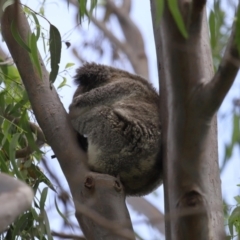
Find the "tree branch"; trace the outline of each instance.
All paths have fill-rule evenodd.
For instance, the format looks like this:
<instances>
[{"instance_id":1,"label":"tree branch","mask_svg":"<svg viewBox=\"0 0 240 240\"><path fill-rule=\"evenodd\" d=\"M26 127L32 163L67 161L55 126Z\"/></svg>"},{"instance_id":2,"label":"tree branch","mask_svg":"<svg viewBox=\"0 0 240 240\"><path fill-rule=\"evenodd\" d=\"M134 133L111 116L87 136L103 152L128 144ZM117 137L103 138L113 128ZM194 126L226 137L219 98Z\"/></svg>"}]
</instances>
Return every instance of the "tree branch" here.
<instances>
[{"instance_id":1,"label":"tree branch","mask_svg":"<svg viewBox=\"0 0 240 240\"><path fill-rule=\"evenodd\" d=\"M132 20L129 15L129 11L126 11L125 7L128 6L129 10L131 5L131 1L124 1L121 7L118 7L115 4L112 0L107 0L106 3L106 8L109 8L111 12L115 14L117 17L123 32L126 39L126 43L128 44L130 49L132 50L132 54L134 55L135 61L131 62L134 69L136 73L148 79L149 79L148 66L148 62L146 54L145 55L144 43L142 35L135 23ZM124 8L122 8L123 5Z\"/></svg>"},{"instance_id":2,"label":"tree branch","mask_svg":"<svg viewBox=\"0 0 240 240\"><path fill-rule=\"evenodd\" d=\"M151 0L151 8L159 71L161 104L161 121L163 132L162 134L163 172L165 207L165 214L171 216L175 212L181 213L186 210L190 213L201 208L200 212L190 215L172 217L170 221L166 221L166 239L219 239L219 235L223 233L223 215L222 210L215 207L222 204L217 151L216 116L208 117L204 111L204 107L199 95L204 95L203 91L198 95L195 90L201 83L203 79L210 79L213 75L213 67L211 51L209 40L209 32L205 9L195 17L189 18L192 9L181 9L187 1L183 0L178 0L180 12L187 23L188 38L184 38L178 27L166 0L163 14L160 22L157 22L156 4L156 0Z\"/></svg>"},{"instance_id":3,"label":"tree branch","mask_svg":"<svg viewBox=\"0 0 240 240\"><path fill-rule=\"evenodd\" d=\"M124 43L123 43L115 36L114 36L110 30L108 30L104 23L96 19L95 17L91 16L90 15L90 20L100 29L109 40L119 48L122 52L126 54L130 61L133 67L135 72L137 73L137 69L136 68L138 63L133 50L131 48L126 42Z\"/></svg>"},{"instance_id":4,"label":"tree branch","mask_svg":"<svg viewBox=\"0 0 240 240\"><path fill-rule=\"evenodd\" d=\"M12 4L6 8L1 21L2 33L11 54L16 64L25 87L35 115L37 120L45 135L47 141L52 148L59 161L60 165L68 183L76 206L79 202L98 212L109 220L119 222L127 222L127 227L131 233L132 229L129 215L124 202L125 197L122 185L117 179L108 175L101 174L101 181L98 181L99 174L89 172L87 165L87 156L79 146L76 133L71 124L68 116L60 100L54 87L50 87L49 76L40 55L38 57L40 62L42 74L42 79L33 63L27 50L20 46L15 40L11 31L11 26L13 21L15 22L17 31L23 41L27 44L31 31L28 22L20 7L16 8ZM84 215L76 212L76 217L81 225L84 233L88 239L103 239L105 235L110 239L116 239L116 234L96 224L90 219ZM101 183L101 189L97 187L99 182ZM91 229L92 225L96 226Z\"/></svg>"},{"instance_id":5,"label":"tree branch","mask_svg":"<svg viewBox=\"0 0 240 240\"><path fill-rule=\"evenodd\" d=\"M133 197L128 197L127 199L127 203L131 205L133 209L139 213L140 214L144 214L147 218L152 227L156 228L161 234L165 235L165 222L164 224L165 217L163 213L146 199L145 198Z\"/></svg>"},{"instance_id":6,"label":"tree branch","mask_svg":"<svg viewBox=\"0 0 240 240\"><path fill-rule=\"evenodd\" d=\"M61 238L66 240L67 239L82 240L86 240L86 238L76 235L72 234L67 234L53 231L51 232L52 234L52 236L57 236L55 237Z\"/></svg>"},{"instance_id":7,"label":"tree branch","mask_svg":"<svg viewBox=\"0 0 240 240\"><path fill-rule=\"evenodd\" d=\"M233 83L235 79L239 69L240 65L240 57L239 50L236 43L236 22L234 22L232 27L232 31L223 57L217 71L210 82L203 86L203 91L206 92L206 95L204 94L206 108L209 108L209 115L214 114L220 106L222 102ZM239 12L240 10L240 0L236 11ZM237 13L236 16L237 18Z\"/></svg>"},{"instance_id":8,"label":"tree branch","mask_svg":"<svg viewBox=\"0 0 240 240\"><path fill-rule=\"evenodd\" d=\"M130 9L131 5L131 0L124 0L121 7L117 8L111 0L106 3L111 5L107 5L106 8L110 7L110 13L112 12L116 15L119 20L120 25L125 35L126 40L125 43L121 42L111 31L109 31L104 23L104 20L102 21L97 20L94 16L89 16L90 19L104 34L113 44L125 54L126 54L136 74L138 74L148 79L149 79L148 63L147 58L145 52L144 45L141 33L137 27L133 22L129 16ZM77 7L78 5L77 0L68 0L71 4Z\"/></svg>"}]
</instances>

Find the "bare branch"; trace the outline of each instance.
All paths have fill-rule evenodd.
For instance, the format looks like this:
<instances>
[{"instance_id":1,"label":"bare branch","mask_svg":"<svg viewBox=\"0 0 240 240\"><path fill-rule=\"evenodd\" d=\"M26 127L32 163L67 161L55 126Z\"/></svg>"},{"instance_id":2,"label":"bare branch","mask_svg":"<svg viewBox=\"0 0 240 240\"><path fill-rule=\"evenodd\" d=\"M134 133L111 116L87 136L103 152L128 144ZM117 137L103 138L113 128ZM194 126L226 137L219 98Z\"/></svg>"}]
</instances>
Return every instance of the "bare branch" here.
<instances>
[{"instance_id":1,"label":"bare branch","mask_svg":"<svg viewBox=\"0 0 240 240\"><path fill-rule=\"evenodd\" d=\"M51 234L52 232L52 236L55 236L63 239L67 239L80 240L86 240L86 238L76 235L70 234L61 233L52 231Z\"/></svg>"},{"instance_id":2,"label":"bare branch","mask_svg":"<svg viewBox=\"0 0 240 240\"><path fill-rule=\"evenodd\" d=\"M95 17L91 16L90 15L90 20L100 29L109 40L119 48L122 52L126 54L130 61L133 67L137 74L137 70L136 68L138 65L138 63L133 50L131 48L127 43L123 43L115 36L114 36L110 30L108 30L104 23L96 19Z\"/></svg>"},{"instance_id":3,"label":"bare branch","mask_svg":"<svg viewBox=\"0 0 240 240\"><path fill-rule=\"evenodd\" d=\"M130 0L123 0L122 3L121 7L122 11L123 11L127 14L129 14L131 9L132 1Z\"/></svg>"},{"instance_id":4,"label":"bare branch","mask_svg":"<svg viewBox=\"0 0 240 240\"><path fill-rule=\"evenodd\" d=\"M125 35L126 40L123 44L111 31L107 29L106 25L104 24L105 20L101 21L97 20L94 16L89 16L90 19L104 34L113 44L125 54L126 54L136 74L138 74L148 79L149 79L148 63L147 58L145 52L144 45L141 33L137 27L133 22L129 16L131 5L131 0L124 0L122 4L119 8L111 1L107 1L107 5L106 8L110 8L110 12L115 14L119 20L120 25ZM70 0L69 2L75 6L79 6L76 0Z\"/></svg>"},{"instance_id":5,"label":"bare branch","mask_svg":"<svg viewBox=\"0 0 240 240\"><path fill-rule=\"evenodd\" d=\"M164 221L165 219L164 214L146 199L145 198L133 197L128 197L127 200L128 204L130 204L134 210L141 214L143 214L147 217L149 222L150 222L151 226L152 226L159 230L158 231L164 235L165 235L165 225Z\"/></svg>"},{"instance_id":6,"label":"bare branch","mask_svg":"<svg viewBox=\"0 0 240 240\"><path fill-rule=\"evenodd\" d=\"M236 22L234 22L232 27L232 31L223 57L217 71L211 81L203 87L203 91L206 91L208 97L204 96L206 102L205 104L208 108L209 114L214 114L215 112L220 106L223 100L233 83L235 79L239 69L240 65L240 56L239 51L237 47L236 40ZM237 11L240 11L240 0L239 3Z\"/></svg>"},{"instance_id":7,"label":"bare branch","mask_svg":"<svg viewBox=\"0 0 240 240\"><path fill-rule=\"evenodd\" d=\"M110 8L111 12L113 12L117 17L124 34L126 39L126 42L131 50L133 55L136 60L134 61L131 60L133 57L128 56L136 73L148 79L149 79L148 66L148 62L144 47L144 43L142 35L140 31L136 25L132 20L129 15L129 11L126 11L126 7L130 8L131 1L124 1L123 3L123 7L125 8L119 7L118 8L112 0L107 0L107 8Z\"/></svg>"}]
</instances>

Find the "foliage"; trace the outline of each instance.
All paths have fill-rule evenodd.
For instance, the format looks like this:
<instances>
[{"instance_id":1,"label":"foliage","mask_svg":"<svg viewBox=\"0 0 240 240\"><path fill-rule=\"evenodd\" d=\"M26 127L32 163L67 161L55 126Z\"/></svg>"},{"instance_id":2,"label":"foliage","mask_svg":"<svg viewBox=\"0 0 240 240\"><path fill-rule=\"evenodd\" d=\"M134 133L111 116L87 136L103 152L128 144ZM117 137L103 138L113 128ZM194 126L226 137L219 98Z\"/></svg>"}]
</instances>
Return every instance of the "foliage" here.
<instances>
[{"instance_id":1,"label":"foliage","mask_svg":"<svg viewBox=\"0 0 240 240\"><path fill-rule=\"evenodd\" d=\"M230 236L228 236L229 239L233 239L240 236L240 196L238 195L239 196L235 196L234 198L237 203L237 204L231 212L230 216L228 218L228 231L229 229Z\"/></svg>"}]
</instances>

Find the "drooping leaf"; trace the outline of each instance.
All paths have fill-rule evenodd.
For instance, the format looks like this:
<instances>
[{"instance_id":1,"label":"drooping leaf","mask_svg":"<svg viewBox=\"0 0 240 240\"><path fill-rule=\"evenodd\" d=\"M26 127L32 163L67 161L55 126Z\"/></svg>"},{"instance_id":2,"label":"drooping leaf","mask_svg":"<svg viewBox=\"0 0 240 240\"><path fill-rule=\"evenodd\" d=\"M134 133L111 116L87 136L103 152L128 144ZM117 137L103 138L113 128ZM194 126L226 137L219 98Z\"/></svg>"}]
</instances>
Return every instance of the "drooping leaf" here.
<instances>
[{"instance_id":1,"label":"drooping leaf","mask_svg":"<svg viewBox=\"0 0 240 240\"><path fill-rule=\"evenodd\" d=\"M45 224L46 231L48 238L46 239L50 240L53 240L53 238L51 233L50 226L47 214L45 210L42 211L42 212Z\"/></svg>"},{"instance_id":2,"label":"drooping leaf","mask_svg":"<svg viewBox=\"0 0 240 240\"><path fill-rule=\"evenodd\" d=\"M31 49L29 47L23 40L19 34L17 30L16 24L14 20L11 24L11 31L16 42L22 47L30 53L31 53Z\"/></svg>"},{"instance_id":3,"label":"drooping leaf","mask_svg":"<svg viewBox=\"0 0 240 240\"><path fill-rule=\"evenodd\" d=\"M235 41L237 45L239 55L240 53L240 7L239 7L236 14L237 19L236 20L236 34Z\"/></svg>"},{"instance_id":4,"label":"drooping leaf","mask_svg":"<svg viewBox=\"0 0 240 240\"><path fill-rule=\"evenodd\" d=\"M7 120L3 121L3 122L1 126L2 131L3 135L3 139L1 141L1 146L2 146L4 145L6 140L10 141L10 136L9 132L12 124Z\"/></svg>"},{"instance_id":5,"label":"drooping leaf","mask_svg":"<svg viewBox=\"0 0 240 240\"><path fill-rule=\"evenodd\" d=\"M6 163L6 159L4 155L3 151L4 150L0 151L0 160L1 172L8 173L9 173L9 169Z\"/></svg>"},{"instance_id":6,"label":"drooping leaf","mask_svg":"<svg viewBox=\"0 0 240 240\"><path fill-rule=\"evenodd\" d=\"M239 233L240 233L240 206L237 206L232 212L228 220L228 224L230 233L233 238L234 234L234 231L233 226L234 226L236 231Z\"/></svg>"},{"instance_id":7,"label":"drooping leaf","mask_svg":"<svg viewBox=\"0 0 240 240\"><path fill-rule=\"evenodd\" d=\"M164 1L162 0L157 0L155 1L156 3L156 9L157 19L156 20L158 24L159 22L159 21L161 18L163 14L164 6Z\"/></svg>"},{"instance_id":8,"label":"drooping leaf","mask_svg":"<svg viewBox=\"0 0 240 240\"><path fill-rule=\"evenodd\" d=\"M96 0L91 0L90 9L90 11L91 15L93 11L97 5L98 1Z\"/></svg>"},{"instance_id":9,"label":"drooping leaf","mask_svg":"<svg viewBox=\"0 0 240 240\"><path fill-rule=\"evenodd\" d=\"M222 167L221 168L221 172L224 167L226 163L230 158L232 155L233 150L234 146L238 143L240 143L240 116L238 114L234 114L233 119L233 126L231 142L227 145L225 147L225 155Z\"/></svg>"},{"instance_id":10,"label":"drooping leaf","mask_svg":"<svg viewBox=\"0 0 240 240\"><path fill-rule=\"evenodd\" d=\"M79 8L79 16L80 24L82 23L82 19L83 19L86 14L87 16L87 10L86 3L87 5L87 0L78 0Z\"/></svg>"},{"instance_id":11,"label":"drooping leaf","mask_svg":"<svg viewBox=\"0 0 240 240\"><path fill-rule=\"evenodd\" d=\"M48 187L46 187L42 190L41 194L40 203L40 209L43 210L45 205L46 198L48 193Z\"/></svg>"},{"instance_id":12,"label":"drooping leaf","mask_svg":"<svg viewBox=\"0 0 240 240\"><path fill-rule=\"evenodd\" d=\"M40 63L38 54L37 41L36 35L33 33L32 32L30 41L31 51L31 57L36 68L41 79L42 79L42 72Z\"/></svg>"},{"instance_id":13,"label":"drooping leaf","mask_svg":"<svg viewBox=\"0 0 240 240\"><path fill-rule=\"evenodd\" d=\"M36 39L38 42L38 40L40 36L40 25L37 17L35 13L31 12L30 13L32 16L35 22L36 28Z\"/></svg>"},{"instance_id":14,"label":"drooping leaf","mask_svg":"<svg viewBox=\"0 0 240 240\"><path fill-rule=\"evenodd\" d=\"M52 83L54 82L56 78L58 73L60 60L61 56L61 49L62 45L61 42L61 38L60 34L58 30L54 25L50 25L50 46L51 64L50 81Z\"/></svg>"},{"instance_id":15,"label":"drooping leaf","mask_svg":"<svg viewBox=\"0 0 240 240\"><path fill-rule=\"evenodd\" d=\"M15 133L12 138L11 143L10 141L9 152L9 157L14 170L14 172L19 179L24 180L24 179L18 168L15 157L15 153L17 148L18 140L20 136L20 133Z\"/></svg>"},{"instance_id":16,"label":"drooping leaf","mask_svg":"<svg viewBox=\"0 0 240 240\"><path fill-rule=\"evenodd\" d=\"M168 0L168 5L171 13L179 29L179 30L184 37L187 38L188 36L188 32L187 34L186 28L184 24L184 22L180 12L179 9L177 0Z\"/></svg>"},{"instance_id":17,"label":"drooping leaf","mask_svg":"<svg viewBox=\"0 0 240 240\"><path fill-rule=\"evenodd\" d=\"M27 211L26 213L20 216L14 225L14 229L13 234L14 236L18 236L23 230L28 231L30 230L33 224L33 217L31 213L32 212Z\"/></svg>"},{"instance_id":18,"label":"drooping leaf","mask_svg":"<svg viewBox=\"0 0 240 240\"><path fill-rule=\"evenodd\" d=\"M64 76L63 79L63 80L57 88L58 89L59 89L67 85L67 83L66 85L67 80Z\"/></svg>"},{"instance_id":19,"label":"drooping leaf","mask_svg":"<svg viewBox=\"0 0 240 240\"><path fill-rule=\"evenodd\" d=\"M209 22L210 36L211 44L211 48L214 49L216 45L216 30L215 17L215 13L212 11L211 10L209 17Z\"/></svg>"},{"instance_id":20,"label":"drooping leaf","mask_svg":"<svg viewBox=\"0 0 240 240\"><path fill-rule=\"evenodd\" d=\"M31 148L32 149L36 151L39 151L39 149L35 142L35 140L31 129L30 128L29 124L29 120L26 108L22 113L22 114L19 125L21 126L24 131L24 135L26 136L27 142L27 143Z\"/></svg>"},{"instance_id":21,"label":"drooping leaf","mask_svg":"<svg viewBox=\"0 0 240 240\"><path fill-rule=\"evenodd\" d=\"M60 210L57 203L56 199L56 197L54 201L56 209L58 213L64 220L66 223L68 221L66 217Z\"/></svg>"}]
</instances>

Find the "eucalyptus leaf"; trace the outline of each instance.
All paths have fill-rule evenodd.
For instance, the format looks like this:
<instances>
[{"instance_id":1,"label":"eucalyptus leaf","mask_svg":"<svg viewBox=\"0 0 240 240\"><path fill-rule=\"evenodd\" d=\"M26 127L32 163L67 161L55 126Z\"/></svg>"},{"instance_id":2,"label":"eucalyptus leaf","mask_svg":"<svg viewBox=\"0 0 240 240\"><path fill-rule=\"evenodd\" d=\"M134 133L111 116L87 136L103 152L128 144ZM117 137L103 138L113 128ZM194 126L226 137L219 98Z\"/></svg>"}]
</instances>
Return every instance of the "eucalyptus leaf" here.
<instances>
[{"instance_id":1,"label":"eucalyptus leaf","mask_svg":"<svg viewBox=\"0 0 240 240\"><path fill-rule=\"evenodd\" d=\"M50 47L51 63L50 82L53 83L56 79L58 73L60 60L61 56L61 49L62 45L61 42L61 38L60 34L58 30L54 25L50 25Z\"/></svg>"}]
</instances>

